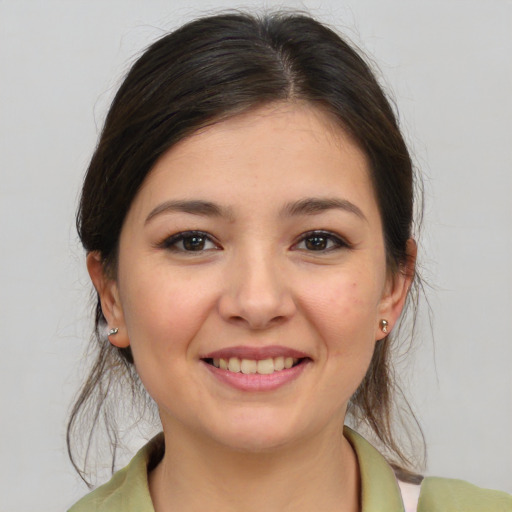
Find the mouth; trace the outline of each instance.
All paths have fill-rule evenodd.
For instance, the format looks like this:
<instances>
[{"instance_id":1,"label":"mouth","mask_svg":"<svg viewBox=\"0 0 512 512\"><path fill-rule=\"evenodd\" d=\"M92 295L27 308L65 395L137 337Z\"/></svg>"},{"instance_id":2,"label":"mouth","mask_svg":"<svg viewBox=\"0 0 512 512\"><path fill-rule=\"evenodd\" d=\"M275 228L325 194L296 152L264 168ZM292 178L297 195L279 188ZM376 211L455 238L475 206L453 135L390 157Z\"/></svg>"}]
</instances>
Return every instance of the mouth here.
<instances>
[{"instance_id":1,"label":"mouth","mask_svg":"<svg viewBox=\"0 0 512 512\"><path fill-rule=\"evenodd\" d=\"M201 361L212 377L223 385L245 392L261 392L274 391L286 385L299 378L313 361L312 357L308 354L290 347L276 345L263 347L245 346L235 346L214 351L200 356Z\"/></svg>"},{"instance_id":2,"label":"mouth","mask_svg":"<svg viewBox=\"0 0 512 512\"><path fill-rule=\"evenodd\" d=\"M254 374L265 375L269 375L291 369L306 362L310 358L304 357L300 358L288 356L279 356L275 357L270 357L263 359L252 359L235 357L203 358L204 362L216 368L232 373L241 373L247 375Z\"/></svg>"}]
</instances>

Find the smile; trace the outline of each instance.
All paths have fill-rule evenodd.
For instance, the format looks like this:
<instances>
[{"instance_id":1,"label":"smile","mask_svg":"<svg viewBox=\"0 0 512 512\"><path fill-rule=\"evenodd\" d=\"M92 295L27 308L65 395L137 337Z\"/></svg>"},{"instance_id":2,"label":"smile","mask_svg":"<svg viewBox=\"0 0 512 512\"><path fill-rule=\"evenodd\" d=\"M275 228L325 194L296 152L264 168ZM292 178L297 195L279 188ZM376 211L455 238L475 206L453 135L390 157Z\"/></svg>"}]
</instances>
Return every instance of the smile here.
<instances>
[{"instance_id":1,"label":"smile","mask_svg":"<svg viewBox=\"0 0 512 512\"><path fill-rule=\"evenodd\" d=\"M201 355L200 359L204 366L212 377L218 382L240 391L255 392L271 391L279 389L298 378L314 360L310 355L299 350L284 346L268 346L262 347L235 346L225 348Z\"/></svg>"},{"instance_id":2,"label":"smile","mask_svg":"<svg viewBox=\"0 0 512 512\"><path fill-rule=\"evenodd\" d=\"M279 356L278 357L262 359L259 360L234 357L226 358L218 358L206 359L205 361L217 368L235 373L268 375L277 372L294 367L300 362L299 358Z\"/></svg>"}]
</instances>

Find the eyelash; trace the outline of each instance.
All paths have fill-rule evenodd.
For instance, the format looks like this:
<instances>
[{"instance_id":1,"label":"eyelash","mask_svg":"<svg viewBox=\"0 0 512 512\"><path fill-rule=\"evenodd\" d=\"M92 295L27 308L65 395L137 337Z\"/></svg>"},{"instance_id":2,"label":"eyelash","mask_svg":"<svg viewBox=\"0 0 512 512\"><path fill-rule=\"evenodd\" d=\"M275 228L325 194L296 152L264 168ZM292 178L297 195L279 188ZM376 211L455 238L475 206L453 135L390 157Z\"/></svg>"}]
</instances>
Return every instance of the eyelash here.
<instances>
[{"instance_id":1,"label":"eyelash","mask_svg":"<svg viewBox=\"0 0 512 512\"><path fill-rule=\"evenodd\" d=\"M201 253L207 251L220 249L219 244L207 233L200 231L183 231L175 234L167 238L157 245L158 247L176 252L189 253ZM202 247L197 250L187 249L183 244L194 239L202 239L204 244L210 243L215 247L206 248ZM182 248L177 248L180 242L182 243Z\"/></svg>"},{"instance_id":2,"label":"eyelash","mask_svg":"<svg viewBox=\"0 0 512 512\"><path fill-rule=\"evenodd\" d=\"M175 252L188 253L200 253L208 251L221 249L220 245L207 233L200 231L183 231L175 234L167 238L157 245L160 248L170 250ZM292 249L310 252L326 253L343 248L350 248L350 244L340 237L332 232L319 230L314 230L302 234L298 240L292 245ZM197 250L188 248L184 245L189 241L194 243L194 239L199 240L200 245ZM305 246L301 249L300 245L316 239L315 244L319 244L317 249ZM204 248L204 244L212 243L213 247ZM182 247L177 246L181 243Z\"/></svg>"},{"instance_id":3,"label":"eyelash","mask_svg":"<svg viewBox=\"0 0 512 512\"><path fill-rule=\"evenodd\" d=\"M332 251L343 248L350 248L350 244L334 233L327 231L315 230L302 234L296 243L294 243L293 248L310 252L326 253ZM307 241L313 239L324 240L328 247L321 247L320 249L304 248L299 248L300 244L307 243ZM328 246L330 242L332 246Z\"/></svg>"}]
</instances>

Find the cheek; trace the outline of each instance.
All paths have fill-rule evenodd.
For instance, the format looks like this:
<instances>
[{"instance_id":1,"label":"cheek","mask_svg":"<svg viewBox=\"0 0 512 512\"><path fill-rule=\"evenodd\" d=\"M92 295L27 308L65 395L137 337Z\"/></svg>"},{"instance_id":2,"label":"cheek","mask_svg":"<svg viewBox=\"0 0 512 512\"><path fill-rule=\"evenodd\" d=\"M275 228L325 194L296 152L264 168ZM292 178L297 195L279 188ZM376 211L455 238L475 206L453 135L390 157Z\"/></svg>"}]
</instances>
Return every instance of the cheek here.
<instances>
[{"instance_id":1,"label":"cheek","mask_svg":"<svg viewBox=\"0 0 512 512\"><path fill-rule=\"evenodd\" d=\"M169 276L164 272L152 271L154 272L132 273L139 278L125 280L126 285L121 294L127 299L123 301L123 308L127 330L134 355L139 361L143 358L153 357L157 359L168 353L187 351L196 333L202 326L214 300L212 296L215 287L203 280L193 282L185 275L178 273Z\"/></svg>"},{"instance_id":2,"label":"cheek","mask_svg":"<svg viewBox=\"0 0 512 512\"><path fill-rule=\"evenodd\" d=\"M323 283L313 284L309 287L308 309L312 320L317 326L320 331L324 333L326 340L339 340L350 344L366 340L372 342L375 330L375 323L378 310L378 294L373 280L357 276L346 277L342 276L334 276ZM336 348L335 342L332 348Z\"/></svg>"},{"instance_id":3,"label":"cheek","mask_svg":"<svg viewBox=\"0 0 512 512\"><path fill-rule=\"evenodd\" d=\"M326 404L333 408L345 407L350 398L359 386L369 367L375 348L375 320L377 313L376 287L372 283L373 279L365 280L368 274L344 276L340 272L323 282L309 283L309 300L303 304L309 324L313 326L315 339L317 339L318 359L325 384L324 396Z\"/></svg>"},{"instance_id":4,"label":"cheek","mask_svg":"<svg viewBox=\"0 0 512 512\"><path fill-rule=\"evenodd\" d=\"M369 366L375 347L375 330L378 300L377 288L371 272L361 272L348 275L338 273L322 283L310 283L310 301L303 307L308 310L309 322L313 325L319 340L319 349L325 364L324 370L326 378L335 385L331 386L333 403L340 399L346 402L355 391L364 377Z\"/></svg>"},{"instance_id":5,"label":"cheek","mask_svg":"<svg viewBox=\"0 0 512 512\"><path fill-rule=\"evenodd\" d=\"M133 272L133 275L141 276L136 282L135 278L124 280L125 286L122 291L126 299L123 304L126 326L137 372L148 392L158 404L166 403L166 393L170 392L178 402L180 396L186 396L189 384L183 384L189 376L189 363L196 356L195 343L197 333L202 328L215 300L212 295L215 288L205 282L201 284L193 283L188 279L180 277L179 273L170 277L157 272L152 274Z\"/></svg>"}]
</instances>

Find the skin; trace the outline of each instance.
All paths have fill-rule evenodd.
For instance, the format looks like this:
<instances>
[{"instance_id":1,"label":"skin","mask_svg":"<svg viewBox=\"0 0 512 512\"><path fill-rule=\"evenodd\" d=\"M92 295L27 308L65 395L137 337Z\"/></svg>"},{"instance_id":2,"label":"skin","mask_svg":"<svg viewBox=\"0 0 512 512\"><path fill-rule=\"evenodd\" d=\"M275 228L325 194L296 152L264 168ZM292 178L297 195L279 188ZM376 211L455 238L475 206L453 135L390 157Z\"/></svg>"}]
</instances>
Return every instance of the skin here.
<instances>
[{"instance_id":1,"label":"skin","mask_svg":"<svg viewBox=\"0 0 512 512\"><path fill-rule=\"evenodd\" d=\"M384 337L378 322L385 317L391 330L401 312L410 282L409 273L388 273L380 216L363 151L327 116L307 105L283 103L267 106L212 125L175 145L158 161L135 198L121 231L117 275L113 280L104 273L99 253L88 255L88 270L101 298L108 324L120 329L109 341L120 347L131 346L139 376L159 407L166 443L165 457L148 478L156 512L168 510L322 510L360 510L357 459L341 431L349 399L365 375L377 341ZM272 391L243 391L218 380L203 359L209 352L238 346L256 348L276 345L300 351L308 356L298 377ZM168 238L190 230L200 231L199 250L188 250L193 239ZM191 200L213 203L218 211L207 208L176 208L176 203Z\"/></svg>"}]
</instances>

